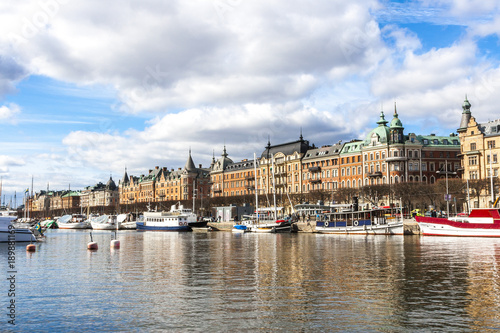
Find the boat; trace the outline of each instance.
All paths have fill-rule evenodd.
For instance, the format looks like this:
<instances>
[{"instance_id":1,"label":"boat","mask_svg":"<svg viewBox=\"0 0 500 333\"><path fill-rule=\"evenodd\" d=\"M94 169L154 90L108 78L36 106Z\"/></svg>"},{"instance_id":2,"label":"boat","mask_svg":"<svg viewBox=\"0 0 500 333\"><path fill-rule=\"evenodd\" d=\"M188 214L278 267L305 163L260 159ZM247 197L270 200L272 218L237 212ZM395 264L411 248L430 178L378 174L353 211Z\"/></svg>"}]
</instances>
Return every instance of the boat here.
<instances>
[{"instance_id":1,"label":"boat","mask_svg":"<svg viewBox=\"0 0 500 333\"><path fill-rule=\"evenodd\" d=\"M455 236L478 237L500 237L500 209L496 208L475 208L477 209L472 209L468 216L460 216L448 218L443 218L423 216L416 216L415 219L419 226L422 235L427 236Z\"/></svg>"},{"instance_id":2,"label":"boat","mask_svg":"<svg viewBox=\"0 0 500 333\"><path fill-rule=\"evenodd\" d=\"M135 230L137 226L136 227L136 223L137 221L141 221L143 220L143 216L142 215L140 216L136 219L134 216L134 214L123 214L125 215L125 219L122 221L121 222L119 227L120 229L131 230Z\"/></svg>"},{"instance_id":3,"label":"boat","mask_svg":"<svg viewBox=\"0 0 500 333\"><path fill-rule=\"evenodd\" d=\"M15 228L12 222L17 219L17 216L12 216L1 214L0 217L0 242L32 242L36 242L36 238L31 230L27 228L21 228L19 229Z\"/></svg>"},{"instance_id":4,"label":"boat","mask_svg":"<svg viewBox=\"0 0 500 333\"><path fill-rule=\"evenodd\" d=\"M291 224L289 220L283 218L279 218L280 214L277 213L282 211L283 207L271 207L267 208L261 208L256 210L254 214L250 215L242 215L242 225L246 226L250 232L268 233L287 232L291 232Z\"/></svg>"},{"instance_id":5,"label":"boat","mask_svg":"<svg viewBox=\"0 0 500 333\"><path fill-rule=\"evenodd\" d=\"M104 215L97 217L94 218L90 220L90 223L93 230L115 230L119 229L120 223L120 221L125 219L125 214L120 214L119 216L113 215ZM120 220L118 218L120 217Z\"/></svg>"},{"instance_id":6,"label":"boat","mask_svg":"<svg viewBox=\"0 0 500 333\"><path fill-rule=\"evenodd\" d=\"M85 215L81 214L75 214L71 215L65 215L57 219L57 224L59 229L86 229L91 228L91 227L89 222L85 220Z\"/></svg>"},{"instance_id":7,"label":"boat","mask_svg":"<svg viewBox=\"0 0 500 333\"><path fill-rule=\"evenodd\" d=\"M204 218L198 217L196 221L190 222L188 222L188 226L192 228L206 228L209 221L209 220Z\"/></svg>"},{"instance_id":8,"label":"boat","mask_svg":"<svg viewBox=\"0 0 500 333\"><path fill-rule=\"evenodd\" d=\"M179 205L172 205L169 212L143 212L144 220L136 222L137 230L140 231L191 231L190 223L197 222L196 214L193 213L191 209L184 208L183 205L177 204Z\"/></svg>"},{"instance_id":9,"label":"boat","mask_svg":"<svg viewBox=\"0 0 500 333\"><path fill-rule=\"evenodd\" d=\"M245 225L239 224L233 225L232 232L237 233L243 233L248 232L250 231L248 227Z\"/></svg>"},{"instance_id":10,"label":"boat","mask_svg":"<svg viewBox=\"0 0 500 333\"><path fill-rule=\"evenodd\" d=\"M358 234L403 235L404 231L402 216L398 219L391 216L391 207L373 207L375 208L358 211L353 209L349 211L342 209L328 213L318 214L316 217L316 232L327 234Z\"/></svg>"}]
</instances>

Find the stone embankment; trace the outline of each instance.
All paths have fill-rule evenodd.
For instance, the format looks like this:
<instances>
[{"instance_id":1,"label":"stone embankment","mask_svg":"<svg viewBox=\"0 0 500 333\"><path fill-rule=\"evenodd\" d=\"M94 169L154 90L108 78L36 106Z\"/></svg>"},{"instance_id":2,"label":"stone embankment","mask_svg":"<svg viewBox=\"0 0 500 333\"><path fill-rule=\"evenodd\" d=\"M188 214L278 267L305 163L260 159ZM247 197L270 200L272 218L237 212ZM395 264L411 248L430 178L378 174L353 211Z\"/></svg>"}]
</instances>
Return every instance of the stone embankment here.
<instances>
[{"instance_id":1,"label":"stone embankment","mask_svg":"<svg viewBox=\"0 0 500 333\"><path fill-rule=\"evenodd\" d=\"M315 228L316 223L313 220L308 222L298 222L292 224L292 231L297 232L312 233L316 231ZM417 235L421 233L418 226L414 219L404 219L404 234L411 235ZM231 231L234 224L233 222L210 222L206 225L217 231Z\"/></svg>"}]
</instances>

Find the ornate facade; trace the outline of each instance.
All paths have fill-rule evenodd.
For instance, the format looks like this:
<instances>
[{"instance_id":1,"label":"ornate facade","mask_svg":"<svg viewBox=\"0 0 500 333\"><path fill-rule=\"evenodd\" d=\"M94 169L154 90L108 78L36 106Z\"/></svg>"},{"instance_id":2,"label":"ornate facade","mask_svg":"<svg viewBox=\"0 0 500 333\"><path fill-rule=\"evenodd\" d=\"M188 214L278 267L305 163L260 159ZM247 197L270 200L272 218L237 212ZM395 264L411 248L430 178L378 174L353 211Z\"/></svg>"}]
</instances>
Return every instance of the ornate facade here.
<instances>
[{"instance_id":1,"label":"ornate facade","mask_svg":"<svg viewBox=\"0 0 500 333\"><path fill-rule=\"evenodd\" d=\"M488 207L496 200L495 191L491 189L498 182L499 170L500 165L498 159L500 152L500 119L495 120L484 123L478 123L471 113L471 104L466 98L462 106L463 110L460 126L458 130L461 146L463 174L463 178L472 182L482 180L486 180L485 186L481 191L478 198L474 198L470 206L483 208Z\"/></svg>"}]
</instances>

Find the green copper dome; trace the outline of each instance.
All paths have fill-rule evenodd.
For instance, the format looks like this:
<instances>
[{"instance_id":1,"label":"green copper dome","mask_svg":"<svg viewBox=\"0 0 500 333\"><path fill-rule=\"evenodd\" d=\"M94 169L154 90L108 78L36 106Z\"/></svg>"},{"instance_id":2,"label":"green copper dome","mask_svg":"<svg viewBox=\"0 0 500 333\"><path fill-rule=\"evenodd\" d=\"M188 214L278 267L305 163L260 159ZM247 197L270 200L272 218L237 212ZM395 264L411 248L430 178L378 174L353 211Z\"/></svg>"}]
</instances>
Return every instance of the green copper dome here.
<instances>
[{"instance_id":1,"label":"green copper dome","mask_svg":"<svg viewBox=\"0 0 500 333\"><path fill-rule=\"evenodd\" d=\"M398 115L396 107L396 103L395 102L394 109L394 113L393 118L390 124L390 128L393 129L402 129L403 127L402 123L398 117Z\"/></svg>"}]
</instances>

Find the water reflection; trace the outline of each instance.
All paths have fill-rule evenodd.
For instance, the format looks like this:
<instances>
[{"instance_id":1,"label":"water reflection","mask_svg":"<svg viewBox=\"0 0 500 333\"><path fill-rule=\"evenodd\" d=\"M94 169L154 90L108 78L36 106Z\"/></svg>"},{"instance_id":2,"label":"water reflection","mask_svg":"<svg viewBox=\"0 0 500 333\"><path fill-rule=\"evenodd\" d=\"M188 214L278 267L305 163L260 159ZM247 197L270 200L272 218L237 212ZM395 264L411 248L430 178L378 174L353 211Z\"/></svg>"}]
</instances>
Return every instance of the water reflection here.
<instances>
[{"instance_id":1,"label":"water reflection","mask_svg":"<svg viewBox=\"0 0 500 333\"><path fill-rule=\"evenodd\" d=\"M50 233L46 242L38 244L37 252L25 255L25 246L18 245L19 287L19 329L39 331L66 330L92 331L96 330L133 331L157 330L214 332L221 331L272 331L277 329L295 331L482 331L500 326L499 278L500 240L426 237L319 235L313 234L260 234L140 232L118 231L121 249L109 248L112 235L107 231L93 233L94 240L100 245L98 251L87 251L86 244L91 240L87 231L58 230ZM29 314L44 308L43 324ZM6 255L2 248L0 261L6 262Z\"/></svg>"}]
</instances>

